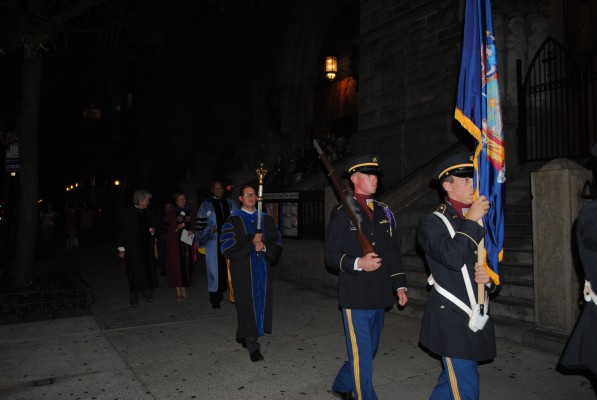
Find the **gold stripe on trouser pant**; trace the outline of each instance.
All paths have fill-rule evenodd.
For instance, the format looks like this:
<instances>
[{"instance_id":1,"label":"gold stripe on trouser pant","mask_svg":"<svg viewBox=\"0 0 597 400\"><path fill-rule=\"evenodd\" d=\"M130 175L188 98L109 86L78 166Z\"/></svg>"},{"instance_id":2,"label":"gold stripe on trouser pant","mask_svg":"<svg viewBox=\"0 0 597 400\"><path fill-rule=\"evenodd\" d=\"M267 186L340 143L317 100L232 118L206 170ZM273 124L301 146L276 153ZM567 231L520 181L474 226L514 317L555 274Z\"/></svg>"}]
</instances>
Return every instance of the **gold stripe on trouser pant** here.
<instances>
[{"instance_id":1,"label":"gold stripe on trouser pant","mask_svg":"<svg viewBox=\"0 0 597 400\"><path fill-rule=\"evenodd\" d=\"M445 357L446 362L447 372L448 375L451 388L455 400L460 400L461 398L459 393L458 384L452 364L451 358L449 357Z\"/></svg>"},{"instance_id":2,"label":"gold stripe on trouser pant","mask_svg":"<svg viewBox=\"0 0 597 400\"><path fill-rule=\"evenodd\" d=\"M346 309L347 320L350 332L350 336L352 348L353 358L353 369L355 381L355 391L358 399L362 398L360 383L360 378L359 355L358 346L352 320L352 315L350 309Z\"/></svg>"}]
</instances>

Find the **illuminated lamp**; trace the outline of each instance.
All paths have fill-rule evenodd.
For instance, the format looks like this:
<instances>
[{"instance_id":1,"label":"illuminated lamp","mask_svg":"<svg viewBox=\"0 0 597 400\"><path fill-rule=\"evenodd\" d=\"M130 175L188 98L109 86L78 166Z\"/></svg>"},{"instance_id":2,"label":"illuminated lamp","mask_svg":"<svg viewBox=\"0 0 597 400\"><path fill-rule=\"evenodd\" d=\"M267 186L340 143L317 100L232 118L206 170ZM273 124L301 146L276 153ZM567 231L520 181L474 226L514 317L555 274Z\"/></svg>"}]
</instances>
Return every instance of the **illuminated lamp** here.
<instances>
[{"instance_id":1,"label":"illuminated lamp","mask_svg":"<svg viewBox=\"0 0 597 400\"><path fill-rule=\"evenodd\" d=\"M325 62L325 68L326 78L331 81L334 81L337 75L338 68L337 67L337 57L333 56L327 56Z\"/></svg>"}]
</instances>

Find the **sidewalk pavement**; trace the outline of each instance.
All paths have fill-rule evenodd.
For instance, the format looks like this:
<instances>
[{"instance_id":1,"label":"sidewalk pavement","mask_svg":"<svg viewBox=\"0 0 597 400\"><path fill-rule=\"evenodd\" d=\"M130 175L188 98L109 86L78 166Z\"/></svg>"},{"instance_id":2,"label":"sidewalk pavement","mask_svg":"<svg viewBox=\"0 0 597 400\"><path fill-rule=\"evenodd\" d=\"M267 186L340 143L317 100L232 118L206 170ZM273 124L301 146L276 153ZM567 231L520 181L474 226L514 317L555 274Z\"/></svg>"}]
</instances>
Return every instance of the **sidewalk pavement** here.
<instances>
[{"instance_id":1,"label":"sidewalk pavement","mask_svg":"<svg viewBox=\"0 0 597 400\"><path fill-rule=\"evenodd\" d=\"M96 399L100 400L171 399L333 399L331 385L337 371L347 356L340 313L335 299L282 280L274 281L274 333L261 338L264 362L251 363L248 352L235 342L235 307L226 300L218 310L211 309L206 289L206 275L203 260L199 259L197 286L189 290L189 297L180 302L175 301L175 290L167 287L164 276L151 304L142 299L138 308L129 307L126 279L111 248L102 246L91 251L68 255L57 254L47 262L77 264L82 277L93 287L96 298L92 316L75 317L35 322L0 325L0 400L45 399ZM493 361L481 366L481 399L505 399L580 400L596 398L588 380L580 375L564 375L556 370L558 355L528 348L509 341L497 340L498 357ZM395 313L387 313L381 346L374 363L374 383L379 399L427 400L441 370L441 364L418 347L419 320Z\"/></svg>"}]
</instances>

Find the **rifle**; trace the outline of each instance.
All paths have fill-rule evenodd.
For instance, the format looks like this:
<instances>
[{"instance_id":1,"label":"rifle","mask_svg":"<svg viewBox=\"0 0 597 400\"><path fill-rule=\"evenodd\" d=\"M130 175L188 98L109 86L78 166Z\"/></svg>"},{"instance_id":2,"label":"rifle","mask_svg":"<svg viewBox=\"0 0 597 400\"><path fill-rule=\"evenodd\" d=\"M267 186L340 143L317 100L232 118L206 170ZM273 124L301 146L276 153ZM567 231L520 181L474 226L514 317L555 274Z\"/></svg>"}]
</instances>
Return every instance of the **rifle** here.
<instances>
[{"instance_id":1,"label":"rifle","mask_svg":"<svg viewBox=\"0 0 597 400\"><path fill-rule=\"evenodd\" d=\"M358 207L354 198L342 182L330 161L320 147L316 140L314 140L314 145L320 158L328 173L328 175L333 185L337 195L350 219L357 229L356 232L358 240L364 255L368 253L374 252L373 246L365 235L362 229L362 216L356 213Z\"/></svg>"}]
</instances>

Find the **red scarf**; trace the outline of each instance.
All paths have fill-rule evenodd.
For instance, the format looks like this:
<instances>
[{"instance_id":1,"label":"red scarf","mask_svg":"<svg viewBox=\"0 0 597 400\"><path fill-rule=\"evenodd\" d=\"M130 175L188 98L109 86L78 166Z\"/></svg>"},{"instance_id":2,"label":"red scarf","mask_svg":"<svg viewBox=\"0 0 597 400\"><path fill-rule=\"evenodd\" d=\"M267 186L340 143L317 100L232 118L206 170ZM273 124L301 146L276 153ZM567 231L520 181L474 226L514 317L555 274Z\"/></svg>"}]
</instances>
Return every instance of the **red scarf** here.
<instances>
[{"instance_id":1,"label":"red scarf","mask_svg":"<svg viewBox=\"0 0 597 400\"><path fill-rule=\"evenodd\" d=\"M372 206L368 205L373 202L373 195L357 194L355 192L354 196L359 203L366 212L370 220L372 220L373 214Z\"/></svg>"},{"instance_id":2,"label":"red scarf","mask_svg":"<svg viewBox=\"0 0 597 400\"><path fill-rule=\"evenodd\" d=\"M452 205L456 210L462 218L465 218L469 210L470 210L471 204L465 204L450 198L446 198L446 202Z\"/></svg>"}]
</instances>

